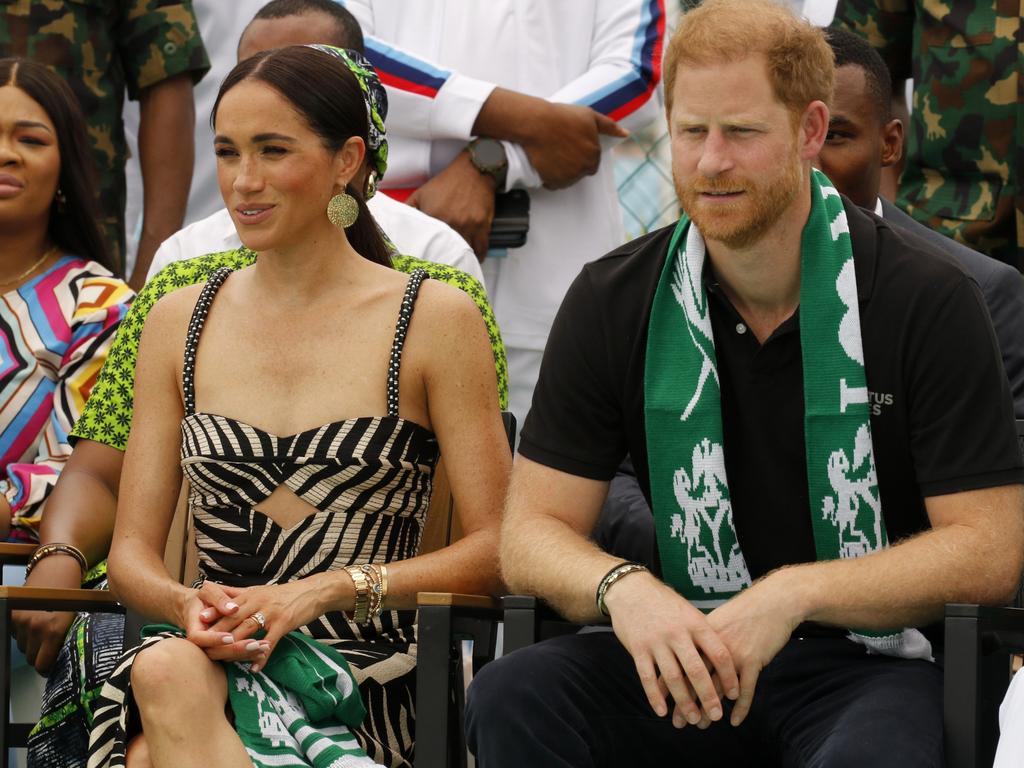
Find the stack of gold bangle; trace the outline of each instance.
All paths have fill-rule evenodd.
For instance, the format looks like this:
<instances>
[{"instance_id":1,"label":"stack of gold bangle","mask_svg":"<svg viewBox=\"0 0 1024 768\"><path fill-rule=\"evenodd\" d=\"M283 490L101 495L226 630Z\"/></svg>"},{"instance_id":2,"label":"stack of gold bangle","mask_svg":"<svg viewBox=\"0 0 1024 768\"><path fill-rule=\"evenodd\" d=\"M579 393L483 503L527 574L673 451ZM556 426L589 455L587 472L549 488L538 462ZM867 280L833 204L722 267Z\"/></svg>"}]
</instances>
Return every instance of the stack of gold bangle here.
<instances>
[{"instance_id":1,"label":"stack of gold bangle","mask_svg":"<svg viewBox=\"0 0 1024 768\"><path fill-rule=\"evenodd\" d=\"M371 621L381 615L388 588L387 566L374 564L366 564L361 567L371 580L369 617Z\"/></svg>"},{"instance_id":2,"label":"stack of gold bangle","mask_svg":"<svg viewBox=\"0 0 1024 768\"><path fill-rule=\"evenodd\" d=\"M363 626L368 624L381 615L388 590L388 576L386 566L375 564L364 564L360 566L354 565L348 566L344 569L352 579L355 589L355 603L351 619L358 625Z\"/></svg>"}]
</instances>

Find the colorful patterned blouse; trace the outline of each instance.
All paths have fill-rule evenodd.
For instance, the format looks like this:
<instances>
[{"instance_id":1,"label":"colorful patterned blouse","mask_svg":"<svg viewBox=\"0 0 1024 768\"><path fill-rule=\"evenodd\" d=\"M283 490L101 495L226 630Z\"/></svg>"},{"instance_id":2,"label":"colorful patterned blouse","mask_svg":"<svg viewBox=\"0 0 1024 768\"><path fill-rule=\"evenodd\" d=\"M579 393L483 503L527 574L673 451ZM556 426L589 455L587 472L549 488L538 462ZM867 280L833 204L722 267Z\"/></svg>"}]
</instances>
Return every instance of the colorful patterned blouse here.
<instances>
[{"instance_id":1,"label":"colorful patterned blouse","mask_svg":"<svg viewBox=\"0 0 1024 768\"><path fill-rule=\"evenodd\" d=\"M76 257L63 257L46 271L18 289L0 295L0 323L5 344L0 350L0 452L4 476L0 484L13 513L11 538L35 541L43 507L71 451L67 435L80 415L106 359L116 331L134 295L126 284L97 263Z\"/></svg>"},{"instance_id":2,"label":"colorful patterned blouse","mask_svg":"<svg viewBox=\"0 0 1024 768\"><path fill-rule=\"evenodd\" d=\"M140 340L145 320L153 306L161 297L178 289L204 281L217 269L223 266L240 269L255 263L256 253L244 248L170 263L146 284L126 316L109 355L109 362L103 369L87 404L71 435L72 440L83 438L102 443L122 451L126 448L134 406L134 378ZM507 409L508 385L505 349L486 292L479 281L456 268L407 256L396 255L391 259L394 269L410 274L415 268L423 268L431 278L453 285L469 295L481 311L493 351L498 381L500 408Z\"/></svg>"}]
</instances>

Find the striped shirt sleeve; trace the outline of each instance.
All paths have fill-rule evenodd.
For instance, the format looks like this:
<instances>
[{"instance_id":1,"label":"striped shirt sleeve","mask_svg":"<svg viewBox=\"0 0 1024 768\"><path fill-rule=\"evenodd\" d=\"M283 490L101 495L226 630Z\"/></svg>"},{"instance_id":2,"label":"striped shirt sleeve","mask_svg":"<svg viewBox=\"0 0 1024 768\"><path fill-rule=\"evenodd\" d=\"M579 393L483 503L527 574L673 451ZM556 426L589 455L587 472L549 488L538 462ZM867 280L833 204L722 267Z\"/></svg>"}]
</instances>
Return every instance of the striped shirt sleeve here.
<instances>
[{"instance_id":1,"label":"striped shirt sleeve","mask_svg":"<svg viewBox=\"0 0 1024 768\"><path fill-rule=\"evenodd\" d=\"M402 115L402 134L410 138L430 140L441 139L456 139L468 141L472 136L472 127L480 110L494 88L494 84L445 69L431 62L393 46L374 36L374 15L371 0L337 0L357 18L364 34L366 54L387 89L390 113Z\"/></svg>"},{"instance_id":2,"label":"striped shirt sleeve","mask_svg":"<svg viewBox=\"0 0 1024 768\"><path fill-rule=\"evenodd\" d=\"M639 130L660 117L660 103L655 92L660 81L665 27L664 0L599 0L597 6L589 69L547 98L552 102L574 103L589 107L615 120L628 130ZM507 187L538 188L543 181L530 164L524 148L503 141L509 162ZM603 136L607 148L614 140Z\"/></svg>"},{"instance_id":3,"label":"striped shirt sleeve","mask_svg":"<svg viewBox=\"0 0 1024 768\"><path fill-rule=\"evenodd\" d=\"M657 114L657 100L654 95L661 76L662 51L665 27L664 0L598 0L589 69L550 97L551 101L578 103L602 113L630 129L647 125Z\"/></svg>"}]
</instances>

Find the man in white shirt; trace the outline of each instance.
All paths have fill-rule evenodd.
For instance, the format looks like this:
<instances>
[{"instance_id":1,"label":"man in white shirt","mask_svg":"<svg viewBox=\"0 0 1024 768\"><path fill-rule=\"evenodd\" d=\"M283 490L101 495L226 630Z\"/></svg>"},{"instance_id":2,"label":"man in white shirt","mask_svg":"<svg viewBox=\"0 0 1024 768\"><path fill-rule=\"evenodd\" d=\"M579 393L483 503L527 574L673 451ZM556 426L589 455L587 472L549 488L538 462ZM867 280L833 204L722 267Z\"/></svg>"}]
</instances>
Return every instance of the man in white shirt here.
<instances>
[{"instance_id":1,"label":"man in white shirt","mask_svg":"<svg viewBox=\"0 0 1024 768\"><path fill-rule=\"evenodd\" d=\"M483 270L509 355L511 408L521 422L528 410L543 350L556 309L580 266L625 240L609 148L617 139L657 118L661 108L655 91L659 80L664 22L663 3L658 0L494 0L470 4L451 0L343 0L367 34L367 54L387 88L391 112L389 174L384 191L402 188L410 203L451 224L464 235L480 256L484 256L496 193L519 187L530 192L530 222L526 245L487 257Z\"/></svg>"}]
</instances>

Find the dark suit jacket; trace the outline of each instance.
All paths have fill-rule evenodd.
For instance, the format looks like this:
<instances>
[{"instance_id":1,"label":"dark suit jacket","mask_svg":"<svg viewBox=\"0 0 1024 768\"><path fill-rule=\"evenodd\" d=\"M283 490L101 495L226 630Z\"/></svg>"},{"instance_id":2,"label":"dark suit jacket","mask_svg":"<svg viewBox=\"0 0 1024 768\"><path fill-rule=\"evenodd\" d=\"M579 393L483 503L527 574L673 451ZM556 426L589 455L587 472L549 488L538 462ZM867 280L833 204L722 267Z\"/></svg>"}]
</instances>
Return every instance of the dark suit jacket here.
<instances>
[{"instance_id":1,"label":"dark suit jacket","mask_svg":"<svg viewBox=\"0 0 1024 768\"><path fill-rule=\"evenodd\" d=\"M1016 418L1024 419L1024 276L1012 267L969 248L922 225L887 200L881 199L883 218L893 226L933 245L942 252L954 258L979 285L988 308L1002 356L1014 402Z\"/></svg>"}]
</instances>

